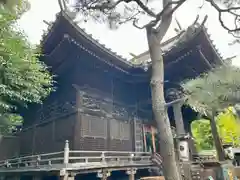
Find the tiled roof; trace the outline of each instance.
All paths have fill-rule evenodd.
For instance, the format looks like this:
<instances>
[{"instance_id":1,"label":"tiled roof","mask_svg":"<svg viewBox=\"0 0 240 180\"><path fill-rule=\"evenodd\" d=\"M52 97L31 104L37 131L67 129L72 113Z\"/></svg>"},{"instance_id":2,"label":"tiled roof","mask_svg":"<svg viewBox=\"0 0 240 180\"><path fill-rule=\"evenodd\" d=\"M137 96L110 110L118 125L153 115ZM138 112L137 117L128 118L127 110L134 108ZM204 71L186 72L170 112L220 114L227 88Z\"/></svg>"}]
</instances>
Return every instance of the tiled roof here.
<instances>
[{"instance_id":1,"label":"tiled roof","mask_svg":"<svg viewBox=\"0 0 240 180\"><path fill-rule=\"evenodd\" d=\"M213 42L213 40L211 40L210 36L207 32L207 28L202 25L197 24L193 26L191 26L186 30L180 31L177 35L172 38L161 44L162 51L165 55L172 51L174 49L180 49L180 47L184 47L183 44L192 39L196 36L197 36L202 30L205 35L209 43L210 44L219 60L222 61L223 57L221 55ZM140 65L141 64L146 63L151 64L150 60L149 62L150 56L149 51L146 51L142 53L131 59L130 61L138 61Z\"/></svg>"},{"instance_id":2,"label":"tiled roof","mask_svg":"<svg viewBox=\"0 0 240 180\"><path fill-rule=\"evenodd\" d=\"M119 55L110 48L108 48L103 44L99 42L99 40L93 38L93 36L85 31L86 30L81 28L64 12L60 12L57 16L57 18L55 22L49 26L48 30L43 38L42 43L44 43L50 35L53 30L55 25L59 22L61 18L65 18L74 28L78 33L102 51L122 63L130 67L144 67L144 62L146 67L146 61L150 59L148 50L147 51L133 58L139 60L139 63L132 63L134 59L128 60ZM219 59L223 59L222 58L212 41L204 26L198 25L195 24L194 26L190 26L187 30L181 31L174 37L162 43L162 50L164 54L168 54L169 53L174 49L178 48L191 39L193 39L199 32L204 31L209 42L210 43ZM149 60L148 63L147 61L148 66L152 64ZM77 43L79 42L74 42Z\"/></svg>"}]
</instances>

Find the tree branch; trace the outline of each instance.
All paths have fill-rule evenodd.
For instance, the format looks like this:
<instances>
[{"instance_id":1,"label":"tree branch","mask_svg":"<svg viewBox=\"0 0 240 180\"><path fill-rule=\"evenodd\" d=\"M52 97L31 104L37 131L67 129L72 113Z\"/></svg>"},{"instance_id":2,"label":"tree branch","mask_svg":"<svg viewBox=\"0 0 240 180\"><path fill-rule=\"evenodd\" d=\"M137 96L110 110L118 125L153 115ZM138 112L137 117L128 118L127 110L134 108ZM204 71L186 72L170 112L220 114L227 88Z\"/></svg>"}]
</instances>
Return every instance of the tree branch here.
<instances>
[{"instance_id":1,"label":"tree branch","mask_svg":"<svg viewBox=\"0 0 240 180\"><path fill-rule=\"evenodd\" d=\"M122 2L125 2L125 0L119 0L114 3L113 4L109 3L104 3L100 5L98 5L90 6L89 9L101 10L101 11L105 9L108 9L109 10L114 8L119 4Z\"/></svg>"},{"instance_id":2,"label":"tree branch","mask_svg":"<svg viewBox=\"0 0 240 180\"><path fill-rule=\"evenodd\" d=\"M138 11L131 16L127 18L122 21L119 22L119 24L127 23L127 22L131 21L135 21L138 19L135 17L141 13L141 11Z\"/></svg>"},{"instance_id":3,"label":"tree branch","mask_svg":"<svg viewBox=\"0 0 240 180\"><path fill-rule=\"evenodd\" d=\"M158 14L159 18L160 19L156 18L156 23L162 19L159 25L155 30L157 33L158 40L160 40L161 41L165 35L172 21L172 14L187 0L180 0L178 1L171 1L167 3L164 4L165 5L163 10ZM173 4L177 4L176 5L173 9L172 6ZM167 2L167 0L163 0L163 2L165 1Z\"/></svg>"},{"instance_id":4,"label":"tree branch","mask_svg":"<svg viewBox=\"0 0 240 180\"><path fill-rule=\"evenodd\" d=\"M161 21L163 16L170 17L171 17L171 15L187 0L180 0L178 1L173 1L166 3L164 4L166 4L161 12L160 12L156 15L155 19L146 24L142 26L138 26L137 24L137 20L133 21L133 26L139 29L150 28L151 28L157 25L158 22ZM160 25L154 30L157 32L159 31ZM177 5L173 8L170 8L175 4ZM165 23L167 22L162 22L159 24Z\"/></svg>"},{"instance_id":5,"label":"tree branch","mask_svg":"<svg viewBox=\"0 0 240 180\"><path fill-rule=\"evenodd\" d=\"M145 5L143 3L141 0L132 0L137 3L140 8L144 11L150 16L156 18L157 15ZM125 0L125 2L128 2L128 0Z\"/></svg>"},{"instance_id":6,"label":"tree branch","mask_svg":"<svg viewBox=\"0 0 240 180\"><path fill-rule=\"evenodd\" d=\"M218 6L214 1L215 0L205 0L208 2L213 6L211 7L215 7L213 8L218 11L218 18L220 23L222 27L230 33L238 31L240 31L240 27L237 27L236 24L237 20L240 18L240 14L238 14L232 11L240 10L240 7L232 7L223 9ZM229 13L233 15L234 17L235 15L235 28L230 28L226 26L222 19L222 13Z\"/></svg>"}]
</instances>

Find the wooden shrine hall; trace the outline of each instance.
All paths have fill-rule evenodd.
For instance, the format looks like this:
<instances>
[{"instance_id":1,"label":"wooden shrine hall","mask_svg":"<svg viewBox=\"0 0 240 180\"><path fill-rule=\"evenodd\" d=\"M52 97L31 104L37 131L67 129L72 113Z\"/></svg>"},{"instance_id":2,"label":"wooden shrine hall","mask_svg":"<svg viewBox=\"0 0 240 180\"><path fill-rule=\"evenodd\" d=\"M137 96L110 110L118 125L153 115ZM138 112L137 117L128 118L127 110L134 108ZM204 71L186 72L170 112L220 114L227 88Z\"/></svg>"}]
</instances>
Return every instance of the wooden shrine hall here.
<instances>
[{"instance_id":1,"label":"wooden shrine hall","mask_svg":"<svg viewBox=\"0 0 240 180\"><path fill-rule=\"evenodd\" d=\"M123 164L117 168L116 164L110 166L117 169L126 170L130 168L130 172L134 172L132 168L136 170L152 167L146 145L143 126L155 126L151 108L151 93L150 89L151 61L146 61L149 57L148 51L134 58L139 62L133 63L123 58L93 38L73 22L66 13L62 12L57 15L56 20L49 27L48 31L44 36L41 43L43 47L41 61L45 62L56 77L56 91L51 93L42 105L31 104L28 109L20 110L24 120L22 131L17 134L10 140L2 141L9 150L0 150L0 159L8 159L12 157L26 157L35 159L34 167L27 161L25 163L14 160L0 162L0 173L11 172L26 172L27 166L32 169L27 172L36 172L36 168L41 165L42 171L51 171L45 167L51 166L54 172L59 170L60 174L70 170L70 166L76 173L80 163L87 163L95 153L99 161L91 160L99 165L96 172L111 165L100 166L100 162L112 159L119 160L122 153L128 162L133 162L130 167ZM180 88L179 83L188 78L193 78L217 65L222 64L222 59L206 31L205 25L193 25L162 44L162 49L164 54L166 99L169 103L177 97L171 96L171 92ZM169 114L172 126L176 126L176 130L179 134L190 132L190 123L196 115L192 110L186 107L182 107L184 128L177 124L178 120L172 115L181 112L181 106L179 109L169 108ZM67 154L60 155L64 149L68 152L79 154L74 158ZM10 148L16 141L20 143L18 147ZM178 131L179 127L185 130L184 132ZM44 155L52 157L52 161L48 159ZM63 162L64 166L60 166L58 162Z\"/></svg>"}]
</instances>

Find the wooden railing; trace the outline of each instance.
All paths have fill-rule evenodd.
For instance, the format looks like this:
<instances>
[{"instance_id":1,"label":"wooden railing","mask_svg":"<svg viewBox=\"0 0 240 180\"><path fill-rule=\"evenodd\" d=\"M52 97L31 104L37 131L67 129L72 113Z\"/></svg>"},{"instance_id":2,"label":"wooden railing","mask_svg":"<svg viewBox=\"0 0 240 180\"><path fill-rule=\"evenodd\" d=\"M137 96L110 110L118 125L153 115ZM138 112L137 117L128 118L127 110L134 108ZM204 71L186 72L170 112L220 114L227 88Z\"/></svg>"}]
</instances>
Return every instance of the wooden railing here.
<instances>
[{"instance_id":1,"label":"wooden railing","mask_svg":"<svg viewBox=\"0 0 240 180\"><path fill-rule=\"evenodd\" d=\"M193 162L202 164L207 163L218 163L218 160L216 156L208 154L193 154Z\"/></svg>"},{"instance_id":2,"label":"wooden railing","mask_svg":"<svg viewBox=\"0 0 240 180\"><path fill-rule=\"evenodd\" d=\"M5 161L0 161L0 168L13 168L30 167L36 167L42 165L50 165L59 163L63 163L64 157L64 153L63 151L61 152L57 152L45 154L36 155L26 156L11 159L3 160Z\"/></svg>"},{"instance_id":3,"label":"wooden railing","mask_svg":"<svg viewBox=\"0 0 240 180\"><path fill-rule=\"evenodd\" d=\"M69 147L68 141L66 141L64 151L45 154L34 155L21 157L0 161L0 172L2 172L14 170L14 172L22 170L26 171L31 170L38 169L39 171L43 170L47 168L49 169L60 170L64 168L69 170L73 169L77 170L86 169L93 169L113 167L128 167L149 166L153 165L151 158L151 154L144 152L134 152L112 151L82 151L70 150Z\"/></svg>"}]
</instances>

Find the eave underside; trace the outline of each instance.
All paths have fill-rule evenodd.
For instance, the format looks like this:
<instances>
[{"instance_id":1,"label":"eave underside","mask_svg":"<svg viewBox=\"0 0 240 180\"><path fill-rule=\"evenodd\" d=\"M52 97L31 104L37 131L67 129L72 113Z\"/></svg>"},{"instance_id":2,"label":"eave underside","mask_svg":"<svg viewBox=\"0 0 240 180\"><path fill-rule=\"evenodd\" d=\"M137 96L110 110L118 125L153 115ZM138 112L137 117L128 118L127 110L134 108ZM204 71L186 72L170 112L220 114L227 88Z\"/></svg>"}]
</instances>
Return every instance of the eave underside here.
<instances>
[{"instance_id":1,"label":"eave underside","mask_svg":"<svg viewBox=\"0 0 240 180\"><path fill-rule=\"evenodd\" d=\"M151 66L146 72L143 66L135 66L118 56L113 56L111 53L104 51L108 48L99 48L99 45L94 44L90 37L86 37L86 33L71 22L66 14L59 15L50 32L45 38L43 42L44 52L45 55L44 60L48 66L52 67L53 72L64 72L64 66L69 66L69 59L78 57L82 61L86 61L86 63L91 63L89 59L85 60L81 59L82 53L87 53L96 59L95 64L104 71L111 72L121 78L139 82L149 80L151 72ZM212 43L209 39L205 29L203 27L196 30L195 34L190 39L171 48L164 56L166 78L171 74L175 74L179 71L183 71L180 74L189 72L189 74L197 74L207 70L206 68L206 64L219 64L219 57L214 50ZM199 48L204 56L195 51L199 50ZM195 59L189 60L189 55ZM191 56L192 53L196 55ZM170 76L168 79L172 79Z\"/></svg>"}]
</instances>

